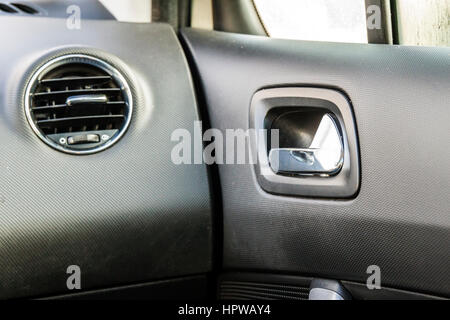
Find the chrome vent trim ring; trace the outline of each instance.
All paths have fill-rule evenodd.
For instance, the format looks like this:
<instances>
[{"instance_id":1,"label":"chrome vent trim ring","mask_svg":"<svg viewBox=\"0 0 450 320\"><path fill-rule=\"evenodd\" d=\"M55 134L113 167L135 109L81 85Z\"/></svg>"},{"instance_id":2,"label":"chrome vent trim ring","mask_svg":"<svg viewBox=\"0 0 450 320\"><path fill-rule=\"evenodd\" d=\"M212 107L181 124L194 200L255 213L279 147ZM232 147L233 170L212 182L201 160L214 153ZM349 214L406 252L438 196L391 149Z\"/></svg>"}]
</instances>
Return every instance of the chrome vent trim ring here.
<instances>
[{"instance_id":1,"label":"chrome vent trim ring","mask_svg":"<svg viewBox=\"0 0 450 320\"><path fill-rule=\"evenodd\" d=\"M45 143L55 149L69 154L80 155L84 155L96 153L104 150L110 147L123 137L131 122L133 111L133 97L130 86L124 76L114 67L105 61L90 55L80 54L67 54L50 60L36 70L30 79L25 89L24 102L25 113L29 124L36 135ZM99 69L109 75L114 83L120 90L125 106L124 120L122 126L118 129L117 133L104 143L95 147L84 149L76 149L66 145L59 144L49 138L38 125L32 111L33 105L33 99L35 91L47 74L59 67L72 64L84 64Z\"/></svg>"}]
</instances>

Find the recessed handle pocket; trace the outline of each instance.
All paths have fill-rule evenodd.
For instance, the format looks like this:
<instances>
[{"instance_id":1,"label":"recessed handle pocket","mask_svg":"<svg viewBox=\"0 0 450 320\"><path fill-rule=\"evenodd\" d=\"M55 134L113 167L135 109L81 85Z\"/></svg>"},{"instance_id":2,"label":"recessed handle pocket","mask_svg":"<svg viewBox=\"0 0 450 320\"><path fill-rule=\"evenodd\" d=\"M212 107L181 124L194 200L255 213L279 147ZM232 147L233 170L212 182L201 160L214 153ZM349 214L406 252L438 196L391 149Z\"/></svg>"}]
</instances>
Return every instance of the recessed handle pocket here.
<instances>
[{"instance_id":1,"label":"recessed handle pocket","mask_svg":"<svg viewBox=\"0 0 450 320\"><path fill-rule=\"evenodd\" d=\"M336 174L341 170L344 160L344 148L342 140L341 131L333 117L330 113L325 113L317 122L317 112L298 112L294 113L290 113L286 116L282 115L275 120L272 129L276 126L279 131L280 142L286 145L293 145L289 147L269 149L269 163L272 170L278 174L307 175L315 175L323 177L331 176ZM302 121L294 121L299 117ZM284 122L283 119L289 119Z\"/></svg>"}]
</instances>

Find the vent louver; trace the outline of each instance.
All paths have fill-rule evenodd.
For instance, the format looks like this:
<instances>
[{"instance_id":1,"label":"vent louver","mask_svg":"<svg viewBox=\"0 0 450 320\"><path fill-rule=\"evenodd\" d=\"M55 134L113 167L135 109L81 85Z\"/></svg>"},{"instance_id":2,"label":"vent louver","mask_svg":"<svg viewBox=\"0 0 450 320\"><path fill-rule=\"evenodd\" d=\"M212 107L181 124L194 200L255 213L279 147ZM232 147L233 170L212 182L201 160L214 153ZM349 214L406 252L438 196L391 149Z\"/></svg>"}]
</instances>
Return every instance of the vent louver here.
<instances>
[{"instance_id":1,"label":"vent louver","mask_svg":"<svg viewBox=\"0 0 450 320\"><path fill-rule=\"evenodd\" d=\"M225 300L308 300L309 294L309 286L292 285L267 283L235 281L226 280L221 282L220 287L220 299Z\"/></svg>"},{"instance_id":2,"label":"vent louver","mask_svg":"<svg viewBox=\"0 0 450 320\"><path fill-rule=\"evenodd\" d=\"M18 13L18 11L6 4L2 3L0 3L0 12L9 13Z\"/></svg>"},{"instance_id":3,"label":"vent louver","mask_svg":"<svg viewBox=\"0 0 450 320\"><path fill-rule=\"evenodd\" d=\"M27 14L29 14L34 15L40 13L37 10L27 5L20 3L11 3L11 5L15 7L21 11Z\"/></svg>"},{"instance_id":4,"label":"vent louver","mask_svg":"<svg viewBox=\"0 0 450 320\"><path fill-rule=\"evenodd\" d=\"M44 142L61 151L76 154L87 154L102 150L110 146L122 136L130 123L132 108L132 98L128 84L120 73L113 67L105 62L93 57L82 55L67 55L55 59L47 63L34 74L27 88L25 103L27 117L34 131Z\"/></svg>"},{"instance_id":5,"label":"vent louver","mask_svg":"<svg viewBox=\"0 0 450 320\"><path fill-rule=\"evenodd\" d=\"M22 15L38 15L40 12L38 10L31 6L26 4L20 3L0 3L0 13Z\"/></svg>"}]
</instances>

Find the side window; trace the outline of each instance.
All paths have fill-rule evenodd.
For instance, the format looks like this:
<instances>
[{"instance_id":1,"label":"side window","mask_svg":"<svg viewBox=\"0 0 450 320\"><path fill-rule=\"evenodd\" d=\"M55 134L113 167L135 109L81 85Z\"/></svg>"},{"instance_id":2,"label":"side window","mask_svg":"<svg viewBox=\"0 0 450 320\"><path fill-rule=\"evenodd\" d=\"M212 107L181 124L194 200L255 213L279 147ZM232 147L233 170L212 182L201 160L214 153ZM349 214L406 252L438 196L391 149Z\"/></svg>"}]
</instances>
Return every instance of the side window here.
<instances>
[{"instance_id":1,"label":"side window","mask_svg":"<svg viewBox=\"0 0 450 320\"><path fill-rule=\"evenodd\" d=\"M326 0L253 0L256 8L266 31L271 37L304 40L365 43L383 43L411 45L442 46L450 46L450 0Z\"/></svg>"},{"instance_id":2,"label":"side window","mask_svg":"<svg viewBox=\"0 0 450 320\"><path fill-rule=\"evenodd\" d=\"M350 42L367 43L365 4L363 0L279 0L275 1L271 0L254 0L255 5L260 16L262 22L267 32L271 37L304 40L328 41L339 42Z\"/></svg>"},{"instance_id":3,"label":"side window","mask_svg":"<svg viewBox=\"0 0 450 320\"><path fill-rule=\"evenodd\" d=\"M450 46L450 0L397 0L395 9L397 13L398 37L399 44L412 45L439 46Z\"/></svg>"}]
</instances>

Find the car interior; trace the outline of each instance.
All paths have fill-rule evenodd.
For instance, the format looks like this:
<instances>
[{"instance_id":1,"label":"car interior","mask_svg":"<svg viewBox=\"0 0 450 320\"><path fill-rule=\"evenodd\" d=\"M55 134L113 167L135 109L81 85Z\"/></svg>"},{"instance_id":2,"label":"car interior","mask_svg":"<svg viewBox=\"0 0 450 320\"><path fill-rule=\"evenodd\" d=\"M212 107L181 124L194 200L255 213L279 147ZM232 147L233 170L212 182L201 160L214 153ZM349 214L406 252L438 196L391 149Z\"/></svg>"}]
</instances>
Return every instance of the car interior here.
<instances>
[{"instance_id":1,"label":"car interior","mask_svg":"<svg viewBox=\"0 0 450 320\"><path fill-rule=\"evenodd\" d=\"M445 300L450 297L450 0L353 0L349 1L271 0L0 0L0 28L3 32L0 56L0 299L217 301L236 300Z\"/></svg>"}]
</instances>

